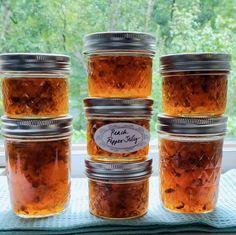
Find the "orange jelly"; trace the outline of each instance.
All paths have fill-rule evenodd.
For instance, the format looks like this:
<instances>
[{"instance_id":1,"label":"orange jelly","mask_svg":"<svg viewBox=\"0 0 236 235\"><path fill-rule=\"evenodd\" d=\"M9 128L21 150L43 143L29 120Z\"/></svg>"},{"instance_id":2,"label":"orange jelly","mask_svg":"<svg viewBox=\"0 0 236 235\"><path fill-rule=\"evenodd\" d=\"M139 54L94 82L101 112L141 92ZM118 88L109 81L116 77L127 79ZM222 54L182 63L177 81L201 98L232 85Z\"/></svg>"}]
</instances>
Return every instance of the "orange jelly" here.
<instances>
[{"instance_id":1,"label":"orange jelly","mask_svg":"<svg viewBox=\"0 0 236 235\"><path fill-rule=\"evenodd\" d=\"M109 98L111 99L103 98L86 98L84 101L87 120L87 151L90 159L94 161L107 162L134 162L146 160L149 152L150 130L150 120L152 113L152 107L153 101L150 99L117 99Z\"/></svg>"},{"instance_id":2,"label":"orange jelly","mask_svg":"<svg viewBox=\"0 0 236 235\"><path fill-rule=\"evenodd\" d=\"M34 218L45 217L57 214L66 209L70 196L70 145L71 125L70 127L71 118L67 116L63 118L43 120L10 119L5 117L2 118L3 127L2 132L5 139L5 150L8 182L12 208L16 215L26 218Z\"/></svg>"},{"instance_id":3,"label":"orange jelly","mask_svg":"<svg viewBox=\"0 0 236 235\"><path fill-rule=\"evenodd\" d=\"M217 116L221 115L225 112L227 92L227 79L230 68L230 62L231 58L229 54L205 53L196 54L180 54L163 56L160 60L161 64L162 84L163 111L166 115L177 116Z\"/></svg>"},{"instance_id":4,"label":"orange jelly","mask_svg":"<svg viewBox=\"0 0 236 235\"><path fill-rule=\"evenodd\" d=\"M101 97L138 98L146 98L151 95L152 85L152 59L155 53L155 38L149 34L132 32L109 32L105 33L95 33L86 36L84 40L84 53L88 55L88 92L90 97Z\"/></svg>"},{"instance_id":5,"label":"orange jelly","mask_svg":"<svg viewBox=\"0 0 236 235\"><path fill-rule=\"evenodd\" d=\"M89 207L92 214L99 217L111 219L128 219L142 216L146 213L148 209L149 187L149 179L152 169L152 159L147 160L142 162L134 163L100 163L86 160L86 172L89 179L88 183L89 185Z\"/></svg>"},{"instance_id":6,"label":"orange jelly","mask_svg":"<svg viewBox=\"0 0 236 235\"><path fill-rule=\"evenodd\" d=\"M30 53L10 53L8 54L1 54L0 59L2 79L3 109L5 115L11 118L28 119L33 118L37 119L58 117L61 116L66 116L68 112L68 93L69 61L69 57L64 55Z\"/></svg>"},{"instance_id":7,"label":"orange jelly","mask_svg":"<svg viewBox=\"0 0 236 235\"><path fill-rule=\"evenodd\" d=\"M163 116L159 116L160 127L159 128L159 141L160 171L160 188L162 204L167 209L174 212L189 213L202 213L211 212L216 206L221 168L223 141L227 119L223 117L213 119L195 118L178 118Z\"/></svg>"}]
</instances>

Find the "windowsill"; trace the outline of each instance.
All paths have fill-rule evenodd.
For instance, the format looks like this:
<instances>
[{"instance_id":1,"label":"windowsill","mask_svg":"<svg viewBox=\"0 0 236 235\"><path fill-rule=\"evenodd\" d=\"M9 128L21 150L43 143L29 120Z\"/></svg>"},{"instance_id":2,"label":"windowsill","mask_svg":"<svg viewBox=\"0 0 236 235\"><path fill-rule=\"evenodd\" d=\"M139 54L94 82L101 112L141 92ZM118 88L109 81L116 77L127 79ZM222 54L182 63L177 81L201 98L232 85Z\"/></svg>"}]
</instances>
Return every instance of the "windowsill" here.
<instances>
[{"instance_id":1,"label":"windowsill","mask_svg":"<svg viewBox=\"0 0 236 235\"><path fill-rule=\"evenodd\" d=\"M6 170L5 167L0 167L0 176L2 176L6 174Z\"/></svg>"}]
</instances>

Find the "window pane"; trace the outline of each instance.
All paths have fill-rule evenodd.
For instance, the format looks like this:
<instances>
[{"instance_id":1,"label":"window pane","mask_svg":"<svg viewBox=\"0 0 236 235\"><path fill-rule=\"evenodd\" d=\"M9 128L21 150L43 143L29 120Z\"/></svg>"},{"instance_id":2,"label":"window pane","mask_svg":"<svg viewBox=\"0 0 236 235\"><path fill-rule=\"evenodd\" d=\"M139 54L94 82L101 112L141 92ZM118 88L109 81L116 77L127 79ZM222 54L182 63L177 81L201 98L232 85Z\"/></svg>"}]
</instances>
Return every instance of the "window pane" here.
<instances>
[{"instance_id":1,"label":"window pane","mask_svg":"<svg viewBox=\"0 0 236 235\"><path fill-rule=\"evenodd\" d=\"M161 78L159 74L158 57L166 53L214 51L232 53L233 57L232 71L228 82L228 101L226 114L229 118L228 133L228 138L236 138L236 75L235 71L236 49L236 27L235 0L200 0L192 1L180 0L176 1L156 0L77 0L57 0L43 1L33 0L29 1L19 0L0 1L0 52L41 52L64 53L70 55L72 71L70 78L70 111L74 118L74 125L75 131L74 142L85 142L85 120L82 99L87 96L86 59L82 54L83 48L82 38L85 34L98 31L120 30L144 31L153 33L157 38L157 55L155 59L153 71L153 93L152 97L155 101L155 110L152 122L153 137L155 140L156 116L161 111ZM2 115L2 104L0 109Z\"/></svg>"}]
</instances>

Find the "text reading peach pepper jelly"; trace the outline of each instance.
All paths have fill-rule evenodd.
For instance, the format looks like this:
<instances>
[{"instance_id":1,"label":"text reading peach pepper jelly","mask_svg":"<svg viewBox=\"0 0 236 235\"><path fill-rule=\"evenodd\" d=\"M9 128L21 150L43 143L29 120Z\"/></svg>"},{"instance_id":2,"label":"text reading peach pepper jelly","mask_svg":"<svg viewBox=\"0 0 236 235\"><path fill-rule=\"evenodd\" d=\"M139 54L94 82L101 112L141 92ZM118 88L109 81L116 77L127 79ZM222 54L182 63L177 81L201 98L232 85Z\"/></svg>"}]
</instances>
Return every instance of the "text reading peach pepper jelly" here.
<instances>
[{"instance_id":1,"label":"text reading peach pepper jelly","mask_svg":"<svg viewBox=\"0 0 236 235\"><path fill-rule=\"evenodd\" d=\"M146 160L149 151L150 131L150 120L152 113L152 109L153 101L150 99L118 99L112 98L108 99L104 98L86 98L84 101L85 109L87 120L87 151L90 159L95 161L116 162L133 162Z\"/></svg>"}]
</instances>

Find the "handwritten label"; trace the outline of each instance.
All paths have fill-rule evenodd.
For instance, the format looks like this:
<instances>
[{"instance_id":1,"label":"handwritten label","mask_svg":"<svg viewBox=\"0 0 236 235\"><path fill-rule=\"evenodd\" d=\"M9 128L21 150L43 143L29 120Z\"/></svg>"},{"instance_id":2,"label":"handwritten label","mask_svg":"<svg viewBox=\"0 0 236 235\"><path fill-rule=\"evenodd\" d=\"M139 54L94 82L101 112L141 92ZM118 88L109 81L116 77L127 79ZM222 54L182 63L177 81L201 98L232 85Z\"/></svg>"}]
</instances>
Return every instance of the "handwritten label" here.
<instances>
[{"instance_id":1,"label":"handwritten label","mask_svg":"<svg viewBox=\"0 0 236 235\"><path fill-rule=\"evenodd\" d=\"M105 125L99 128L95 133L94 138L97 145L104 150L114 153L130 153L139 150L143 148L149 143L150 139L150 135L148 130L142 126L130 123L113 123L111 124Z\"/></svg>"}]
</instances>

